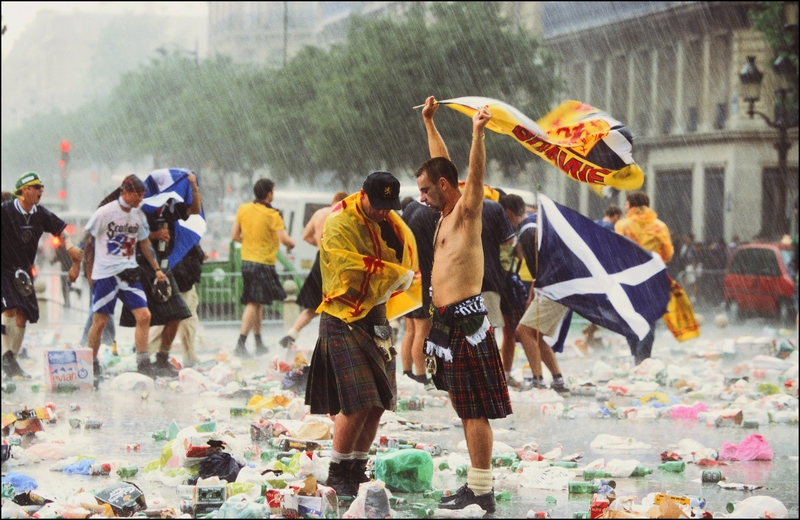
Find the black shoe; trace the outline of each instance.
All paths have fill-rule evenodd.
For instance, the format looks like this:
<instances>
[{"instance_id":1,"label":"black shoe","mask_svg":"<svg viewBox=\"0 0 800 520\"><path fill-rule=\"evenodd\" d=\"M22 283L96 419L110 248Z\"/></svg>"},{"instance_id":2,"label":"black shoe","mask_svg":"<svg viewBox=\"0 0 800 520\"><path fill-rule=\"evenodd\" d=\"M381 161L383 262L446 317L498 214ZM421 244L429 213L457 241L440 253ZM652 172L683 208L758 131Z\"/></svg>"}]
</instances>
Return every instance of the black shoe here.
<instances>
[{"instance_id":1,"label":"black shoe","mask_svg":"<svg viewBox=\"0 0 800 520\"><path fill-rule=\"evenodd\" d=\"M148 359L145 361L139 361L137 364L137 372L151 378L155 379L158 375L156 372L155 365Z\"/></svg>"},{"instance_id":2,"label":"black shoe","mask_svg":"<svg viewBox=\"0 0 800 520\"><path fill-rule=\"evenodd\" d=\"M565 384L563 378L559 378L558 380L553 380L551 384L551 389L562 395L570 395L571 393L569 389Z\"/></svg>"},{"instance_id":3,"label":"black shoe","mask_svg":"<svg viewBox=\"0 0 800 520\"><path fill-rule=\"evenodd\" d=\"M351 461L343 461L339 463L330 462L328 478L325 485L334 489L338 496L357 496L358 492L358 486L352 478L351 473Z\"/></svg>"},{"instance_id":4,"label":"black shoe","mask_svg":"<svg viewBox=\"0 0 800 520\"><path fill-rule=\"evenodd\" d=\"M98 359L93 359L93 384L95 389L99 388L100 380L102 379L103 375L102 367Z\"/></svg>"},{"instance_id":5,"label":"black shoe","mask_svg":"<svg viewBox=\"0 0 800 520\"><path fill-rule=\"evenodd\" d=\"M263 343L259 342L256 344L255 355L259 356L267 354L270 351L265 346Z\"/></svg>"},{"instance_id":6,"label":"black shoe","mask_svg":"<svg viewBox=\"0 0 800 520\"><path fill-rule=\"evenodd\" d=\"M284 348L288 348L292 346L295 342L295 340L289 335L288 334L279 341L279 345Z\"/></svg>"},{"instance_id":7,"label":"black shoe","mask_svg":"<svg viewBox=\"0 0 800 520\"><path fill-rule=\"evenodd\" d=\"M440 500L440 504L448 503L457 499L457 497L464 494L468 488L468 484L465 483L452 494L448 496L443 496Z\"/></svg>"},{"instance_id":8,"label":"black shoe","mask_svg":"<svg viewBox=\"0 0 800 520\"><path fill-rule=\"evenodd\" d=\"M245 358L250 358L251 356L249 352L247 350L244 344L238 343L233 353L233 355L238 357Z\"/></svg>"},{"instance_id":9,"label":"black shoe","mask_svg":"<svg viewBox=\"0 0 800 520\"><path fill-rule=\"evenodd\" d=\"M157 374L165 378L177 378L179 373L179 372L169 360L169 353L161 352L156 353L156 361L153 366Z\"/></svg>"},{"instance_id":10,"label":"black shoe","mask_svg":"<svg viewBox=\"0 0 800 520\"><path fill-rule=\"evenodd\" d=\"M462 510L471 504L476 504L488 513L491 514L495 512L495 504L494 489L485 495L477 496L474 493L467 485L461 487L457 493L448 498L447 502L442 499L439 504L439 508L453 510Z\"/></svg>"},{"instance_id":11,"label":"black shoe","mask_svg":"<svg viewBox=\"0 0 800 520\"><path fill-rule=\"evenodd\" d=\"M356 459L351 461L352 466L351 469L351 477L358 487L362 483L370 482L371 478L367 474L367 467L368 459Z\"/></svg>"},{"instance_id":12,"label":"black shoe","mask_svg":"<svg viewBox=\"0 0 800 520\"><path fill-rule=\"evenodd\" d=\"M18 363L13 353L9 349L2 357L2 370L8 378L18 377L22 379L31 379L31 376L24 372Z\"/></svg>"},{"instance_id":13,"label":"black shoe","mask_svg":"<svg viewBox=\"0 0 800 520\"><path fill-rule=\"evenodd\" d=\"M410 377L417 382L426 385L428 384L428 378L426 374L417 375L412 373L409 377Z\"/></svg>"},{"instance_id":14,"label":"black shoe","mask_svg":"<svg viewBox=\"0 0 800 520\"><path fill-rule=\"evenodd\" d=\"M31 359L27 352L27 348L23 347L17 355L18 360L19 359Z\"/></svg>"}]
</instances>

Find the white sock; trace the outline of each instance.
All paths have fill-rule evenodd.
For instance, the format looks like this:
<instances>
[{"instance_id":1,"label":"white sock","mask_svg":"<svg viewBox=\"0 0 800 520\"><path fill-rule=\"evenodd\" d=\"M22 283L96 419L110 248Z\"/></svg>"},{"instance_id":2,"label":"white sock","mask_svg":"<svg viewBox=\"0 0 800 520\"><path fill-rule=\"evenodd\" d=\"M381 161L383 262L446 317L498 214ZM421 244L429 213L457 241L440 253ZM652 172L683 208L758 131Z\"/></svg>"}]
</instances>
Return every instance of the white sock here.
<instances>
[{"instance_id":1,"label":"white sock","mask_svg":"<svg viewBox=\"0 0 800 520\"><path fill-rule=\"evenodd\" d=\"M287 335L291 337L292 339L296 341L299 335L299 331L297 330L293 327L287 333Z\"/></svg>"},{"instance_id":2,"label":"white sock","mask_svg":"<svg viewBox=\"0 0 800 520\"><path fill-rule=\"evenodd\" d=\"M331 463L340 463L347 460L351 460L353 457L353 452L345 454L338 452L335 450L331 450Z\"/></svg>"},{"instance_id":3,"label":"white sock","mask_svg":"<svg viewBox=\"0 0 800 520\"><path fill-rule=\"evenodd\" d=\"M467 483L469 487L477 497L492 492L492 473L491 469L482 469L470 467L468 471Z\"/></svg>"},{"instance_id":4,"label":"white sock","mask_svg":"<svg viewBox=\"0 0 800 520\"><path fill-rule=\"evenodd\" d=\"M369 453L367 452L353 451L352 454L352 459L357 460L368 460L369 456Z\"/></svg>"}]
</instances>

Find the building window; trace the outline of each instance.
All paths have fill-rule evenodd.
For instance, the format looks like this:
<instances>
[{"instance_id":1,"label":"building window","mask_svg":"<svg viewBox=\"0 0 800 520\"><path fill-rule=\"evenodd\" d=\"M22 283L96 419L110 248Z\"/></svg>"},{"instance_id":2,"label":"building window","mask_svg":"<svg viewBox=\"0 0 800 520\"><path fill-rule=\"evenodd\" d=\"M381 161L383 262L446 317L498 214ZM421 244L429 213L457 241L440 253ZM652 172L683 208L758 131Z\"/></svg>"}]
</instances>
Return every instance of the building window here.
<instances>
[{"instance_id":1,"label":"building window","mask_svg":"<svg viewBox=\"0 0 800 520\"><path fill-rule=\"evenodd\" d=\"M696 132L698 127L698 123L699 117L698 107L694 106L688 108L687 127L687 132Z\"/></svg>"}]
</instances>

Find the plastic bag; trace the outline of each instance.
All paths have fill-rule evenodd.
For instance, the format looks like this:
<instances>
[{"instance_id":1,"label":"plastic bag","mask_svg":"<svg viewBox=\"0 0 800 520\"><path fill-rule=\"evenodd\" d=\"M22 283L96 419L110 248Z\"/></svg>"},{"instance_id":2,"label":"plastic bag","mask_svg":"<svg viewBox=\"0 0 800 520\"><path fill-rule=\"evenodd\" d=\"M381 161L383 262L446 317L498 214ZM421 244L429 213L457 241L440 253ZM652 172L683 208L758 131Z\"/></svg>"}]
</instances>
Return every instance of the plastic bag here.
<instances>
[{"instance_id":1,"label":"plastic bag","mask_svg":"<svg viewBox=\"0 0 800 520\"><path fill-rule=\"evenodd\" d=\"M789 512L782 502L774 498L767 496L753 496L741 501L728 505L729 518L786 518Z\"/></svg>"},{"instance_id":2,"label":"plastic bag","mask_svg":"<svg viewBox=\"0 0 800 520\"><path fill-rule=\"evenodd\" d=\"M762 460L772 460L774 455L766 439L762 436L758 434L752 434L746 438L738 445L730 443L724 442L719 451L719 460L745 461Z\"/></svg>"},{"instance_id":3,"label":"plastic bag","mask_svg":"<svg viewBox=\"0 0 800 520\"><path fill-rule=\"evenodd\" d=\"M264 505L254 501L247 494L238 494L229 498L220 508L217 513L216 518L260 519L261 518L269 518L270 512Z\"/></svg>"},{"instance_id":4,"label":"plastic bag","mask_svg":"<svg viewBox=\"0 0 800 520\"><path fill-rule=\"evenodd\" d=\"M433 473L433 462L431 454L423 450L409 449L388 453L377 457L375 464L375 478L383 481L389 490L401 492L421 492L431 488Z\"/></svg>"},{"instance_id":5,"label":"plastic bag","mask_svg":"<svg viewBox=\"0 0 800 520\"><path fill-rule=\"evenodd\" d=\"M703 402L699 402L690 407L684 406L675 406L670 409L670 418L677 419L684 419L697 420L697 416L700 412L704 412L708 411L707 407Z\"/></svg>"},{"instance_id":6,"label":"plastic bag","mask_svg":"<svg viewBox=\"0 0 800 520\"><path fill-rule=\"evenodd\" d=\"M38 487L36 480L29 476L16 472L9 472L3 476L3 483L9 482L14 487L16 494L26 493L26 492L37 489Z\"/></svg>"},{"instance_id":7,"label":"plastic bag","mask_svg":"<svg viewBox=\"0 0 800 520\"><path fill-rule=\"evenodd\" d=\"M154 380L152 378L136 372L125 372L115 377L111 382L110 386L114 389L127 391L131 390L152 392L155 386Z\"/></svg>"},{"instance_id":8,"label":"plastic bag","mask_svg":"<svg viewBox=\"0 0 800 520\"><path fill-rule=\"evenodd\" d=\"M92 458L80 458L77 461L64 467L63 472L67 474L81 474L86 475L90 474L89 468L93 464L97 462L97 460Z\"/></svg>"},{"instance_id":9,"label":"plastic bag","mask_svg":"<svg viewBox=\"0 0 800 520\"><path fill-rule=\"evenodd\" d=\"M374 481L362 484L359 488L358 494L348 510L343 514L342 518L389 518L394 516L394 512L390 509L389 500L391 493L385 488L385 483L380 480Z\"/></svg>"},{"instance_id":10,"label":"plastic bag","mask_svg":"<svg viewBox=\"0 0 800 520\"><path fill-rule=\"evenodd\" d=\"M207 478L213 476L217 476L221 479L230 482L235 482L241 467L229 453L215 453L208 456L199 463L198 478Z\"/></svg>"}]
</instances>

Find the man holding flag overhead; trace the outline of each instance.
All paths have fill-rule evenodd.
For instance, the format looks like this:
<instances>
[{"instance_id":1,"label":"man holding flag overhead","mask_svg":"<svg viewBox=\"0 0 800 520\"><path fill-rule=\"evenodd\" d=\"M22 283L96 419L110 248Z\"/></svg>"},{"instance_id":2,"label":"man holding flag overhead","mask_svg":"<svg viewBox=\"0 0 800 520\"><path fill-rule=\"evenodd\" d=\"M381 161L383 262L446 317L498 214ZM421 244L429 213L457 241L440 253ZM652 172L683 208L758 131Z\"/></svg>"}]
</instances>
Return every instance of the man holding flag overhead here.
<instances>
[{"instance_id":1,"label":"man holding flag overhead","mask_svg":"<svg viewBox=\"0 0 800 520\"><path fill-rule=\"evenodd\" d=\"M167 279L163 282L157 281L151 265L141 253L137 254L137 260L144 277L148 307L151 314L150 326L162 326L159 350L156 354L156 362L151 365L150 376L177 377L178 371L169 361L169 353L181 321L192 317L192 312L179 292L179 286L172 270L200 238L204 229L204 221L193 226L189 220L192 216L201 214L202 202L195 173L186 169L160 169L152 172L144 182L146 190L142 206L150 229L149 239L155 250L153 254ZM127 327L135 326L135 320L131 312L123 308L119 325Z\"/></svg>"},{"instance_id":2,"label":"man holding flag overhead","mask_svg":"<svg viewBox=\"0 0 800 520\"><path fill-rule=\"evenodd\" d=\"M481 239L485 162L484 129L493 117L487 106L480 107L472 117L472 141L467 178L462 195L458 182L458 171L450 160L446 146L433 121L438 106L433 97L428 97L422 111L431 158L420 166L415 173L422 201L441 214L434 239L434 258L431 279L432 300L431 309L432 328L426 343L427 362L437 388L448 391L454 408L462 421L471 463L466 484L453 495L442 499L439 508L461 510L475 503L490 514L495 511L491 465L493 434L489 419L503 418L511 413L510 398L500 355L481 292L484 259Z\"/></svg>"},{"instance_id":3,"label":"man holding flag overhead","mask_svg":"<svg viewBox=\"0 0 800 520\"><path fill-rule=\"evenodd\" d=\"M400 183L390 172L376 171L368 175L360 191L339 202L325 221L320 246L320 270L322 277L322 302L317 310L320 314L319 336L310 365L305 401L312 413L336 415L331 460L327 485L334 488L339 495L357 495L359 484L369 480L365 473L369 450L375 438L383 412L396 407L396 354L392 341L392 328L389 322L419 307L421 303L421 279L414 235L396 212L401 208L399 197Z\"/></svg>"}]
</instances>

